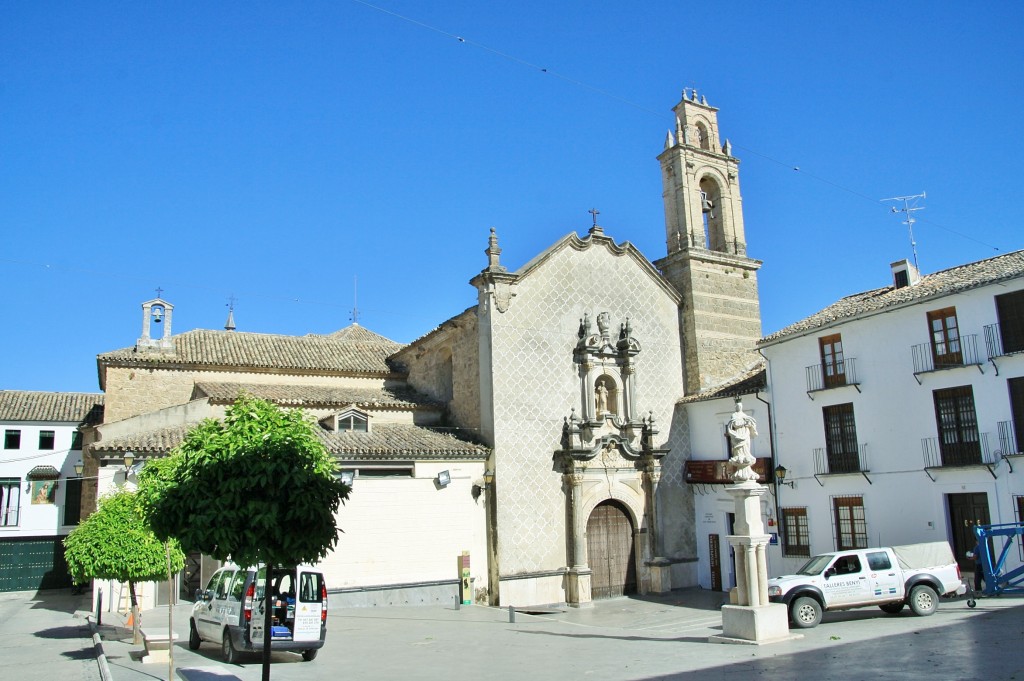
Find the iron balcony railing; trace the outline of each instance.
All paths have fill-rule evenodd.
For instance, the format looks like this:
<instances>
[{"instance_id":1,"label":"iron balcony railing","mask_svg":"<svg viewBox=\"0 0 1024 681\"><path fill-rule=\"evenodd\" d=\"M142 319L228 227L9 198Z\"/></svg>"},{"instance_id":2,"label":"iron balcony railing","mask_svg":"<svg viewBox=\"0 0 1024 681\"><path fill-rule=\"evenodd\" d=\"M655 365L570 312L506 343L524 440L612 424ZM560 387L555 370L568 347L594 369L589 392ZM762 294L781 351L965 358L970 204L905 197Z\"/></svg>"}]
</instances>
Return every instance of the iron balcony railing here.
<instances>
[{"instance_id":1,"label":"iron balcony railing","mask_svg":"<svg viewBox=\"0 0 1024 681\"><path fill-rule=\"evenodd\" d=\"M961 441L944 441L937 437L922 438L922 446L925 468L949 467L957 467L977 465L990 465L995 463L997 458L990 449L988 441L990 435L986 432L964 433Z\"/></svg>"},{"instance_id":2,"label":"iron balcony railing","mask_svg":"<svg viewBox=\"0 0 1024 681\"><path fill-rule=\"evenodd\" d=\"M856 369L856 358L846 358L833 364L818 364L806 367L805 371L806 375L807 392L812 392L847 386L859 386Z\"/></svg>"},{"instance_id":3,"label":"iron balcony railing","mask_svg":"<svg viewBox=\"0 0 1024 681\"><path fill-rule=\"evenodd\" d=\"M1000 329L1000 325L997 323L983 327L987 356L990 359L1008 354L1003 351L1003 344Z\"/></svg>"},{"instance_id":4,"label":"iron balcony railing","mask_svg":"<svg viewBox=\"0 0 1024 681\"><path fill-rule=\"evenodd\" d=\"M998 436L999 442L999 453L1004 456L1022 455L1021 441L1017 437L1015 425L1013 421L1002 421L997 423Z\"/></svg>"},{"instance_id":5,"label":"iron balcony railing","mask_svg":"<svg viewBox=\"0 0 1024 681\"><path fill-rule=\"evenodd\" d=\"M979 358L977 347L977 334L960 336L955 342L948 342L942 354L936 353L932 343L924 343L912 346L912 351L915 375L954 367L971 366L979 366L983 363Z\"/></svg>"},{"instance_id":6,"label":"iron balcony railing","mask_svg":"<svg viewBox=\"0 0 1024 681\"><path fill-rule=\"evenodd\" d=\"M867 445L861 442L856 451L829 452L824 448L815 448L813 451L815 475L821 475L865 472L869 470L867 463Z\"/></svg>"}]
</instances>

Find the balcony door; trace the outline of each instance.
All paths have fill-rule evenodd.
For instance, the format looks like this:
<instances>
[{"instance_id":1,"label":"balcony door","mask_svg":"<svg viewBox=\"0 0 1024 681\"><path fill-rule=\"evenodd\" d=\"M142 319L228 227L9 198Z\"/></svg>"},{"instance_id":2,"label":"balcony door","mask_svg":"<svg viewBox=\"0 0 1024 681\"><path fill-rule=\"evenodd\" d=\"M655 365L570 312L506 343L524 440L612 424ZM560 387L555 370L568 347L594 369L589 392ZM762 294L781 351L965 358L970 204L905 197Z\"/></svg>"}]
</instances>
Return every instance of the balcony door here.
<instances>
[{"instance_id":1,"label":"balcony door","mask_svg":"<svg viewBox=\"0 0 1024 681\"><path fill-rule=\"evenodd\" d=\"M963 365L963 358L955 306L927 312L934 364L935 368Z\"/></svg>"}]
</instances>

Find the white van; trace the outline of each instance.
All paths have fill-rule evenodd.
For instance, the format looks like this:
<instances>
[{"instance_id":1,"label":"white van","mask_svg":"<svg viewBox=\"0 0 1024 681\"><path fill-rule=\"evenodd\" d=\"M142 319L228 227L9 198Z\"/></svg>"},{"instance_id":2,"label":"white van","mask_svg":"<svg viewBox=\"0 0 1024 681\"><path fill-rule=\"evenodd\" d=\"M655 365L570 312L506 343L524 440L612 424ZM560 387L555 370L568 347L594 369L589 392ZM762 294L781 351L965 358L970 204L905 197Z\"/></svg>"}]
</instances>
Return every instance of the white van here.
<instances>
[{"instance_id":1,"label":"white van","mask_svg":"<svg viewBox=\"0 0 1024 681\"><path fill-rule=\"evenodd\" d=\"M228 563L215 573L204 590L198 590L190 618L189 648L196 651L204 641L221 644L224 662L236 664L239 651L262 651L264 639L266 568L244 568ZM325 580L322 573L312 566L302 565L292 568L272 568L271 573L272 612L271 651L298 651L307 662L313 660L325 642L328 605Z\"/></svg>"}]
</instances>

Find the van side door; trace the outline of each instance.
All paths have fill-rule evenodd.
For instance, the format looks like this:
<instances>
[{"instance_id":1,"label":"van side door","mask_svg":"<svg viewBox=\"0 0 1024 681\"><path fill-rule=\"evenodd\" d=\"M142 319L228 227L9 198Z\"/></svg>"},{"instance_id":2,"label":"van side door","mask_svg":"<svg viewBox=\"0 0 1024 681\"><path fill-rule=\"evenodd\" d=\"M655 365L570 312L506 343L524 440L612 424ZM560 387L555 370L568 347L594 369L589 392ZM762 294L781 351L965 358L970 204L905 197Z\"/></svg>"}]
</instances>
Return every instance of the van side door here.
<instances>
[{"instance_id":1,"label":"van side door","mask_svg":"<svg viewBox=\"0 0 1024 681\"><path fill-rule=\"evenodd\" d=\"M235 568L224 568L223 573L223 577L218 584L214 597L214 610L217 624L216 629L216 640L220 638L223 626L229 622L230 605L229 600L230 589L236 572Z\"/></svg>"},{"instance_id":2,"label":"van side door","mask_svg":"<svg viewBox=\"0 0 1024 681\"><path fill-rule=\"evenodd\" d=\"M203 639L217 641L220 637L215 595L227 572L224 568L214 573L203 592L203 602L195 610L195 617L197 630Z\"/></svg>"}]
</instances>

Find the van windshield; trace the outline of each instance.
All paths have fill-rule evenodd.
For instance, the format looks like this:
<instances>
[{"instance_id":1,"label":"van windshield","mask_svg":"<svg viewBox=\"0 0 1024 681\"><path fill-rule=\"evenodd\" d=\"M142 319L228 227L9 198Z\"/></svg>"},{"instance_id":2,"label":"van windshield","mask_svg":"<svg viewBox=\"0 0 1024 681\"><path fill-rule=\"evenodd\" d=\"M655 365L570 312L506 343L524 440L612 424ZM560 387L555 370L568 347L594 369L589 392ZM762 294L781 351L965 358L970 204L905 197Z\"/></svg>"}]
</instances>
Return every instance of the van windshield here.
<instances>
[{"instance_id":1,"label":"van windshield","mask_svg":"<svg viewBox=\"0 0 1024 681\"><path fill-rule=\"evenodd\" d=\"M809 560L795 573L799 575L811 576L820 575L829 562L835 556L827 555L821 555L813 557Z\"/></svg>"}]
</instances>

